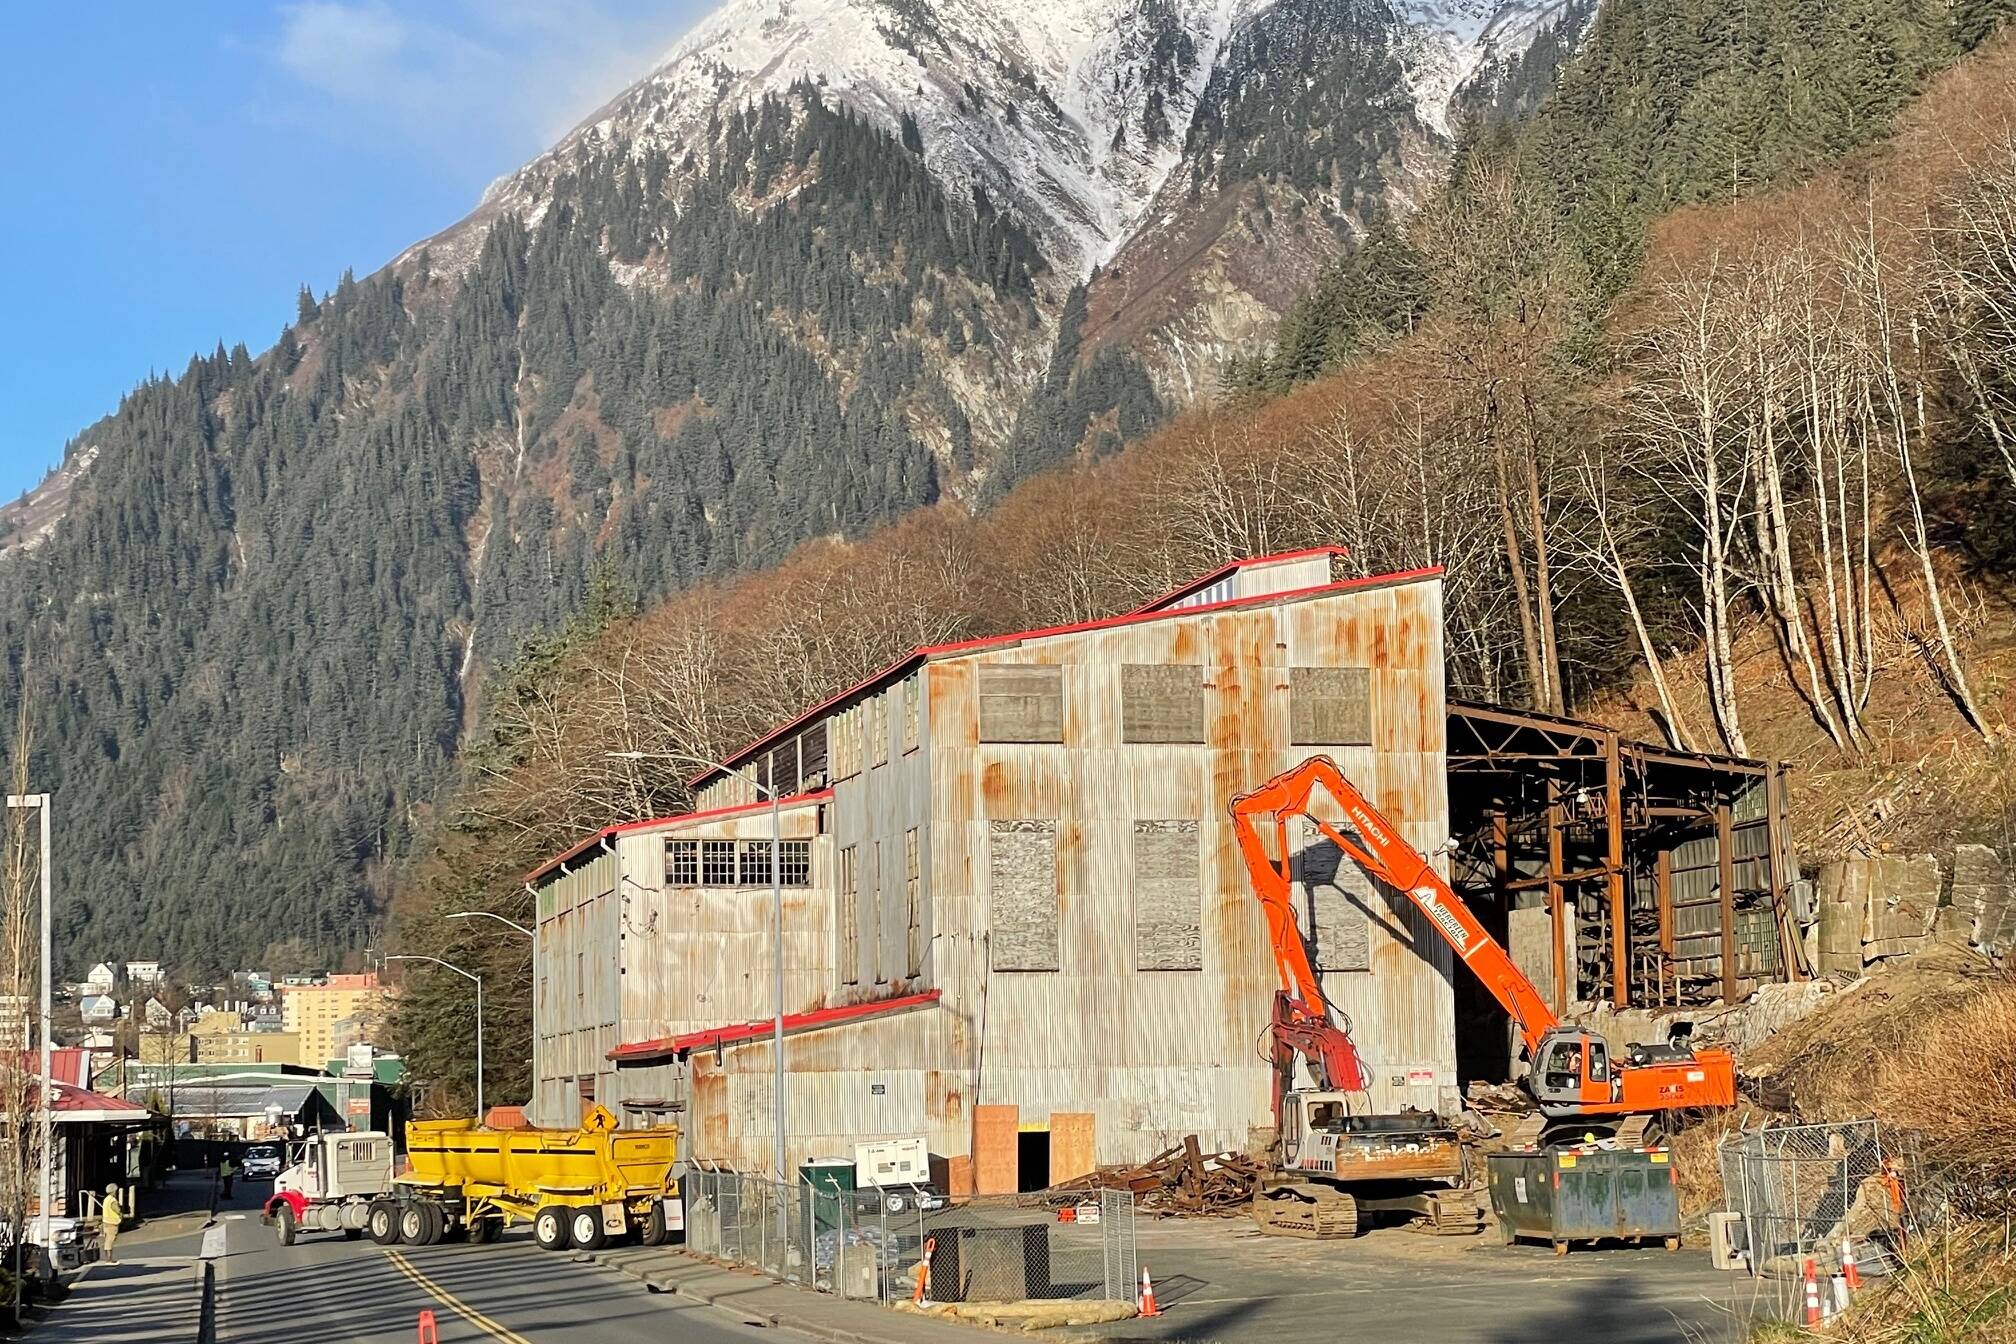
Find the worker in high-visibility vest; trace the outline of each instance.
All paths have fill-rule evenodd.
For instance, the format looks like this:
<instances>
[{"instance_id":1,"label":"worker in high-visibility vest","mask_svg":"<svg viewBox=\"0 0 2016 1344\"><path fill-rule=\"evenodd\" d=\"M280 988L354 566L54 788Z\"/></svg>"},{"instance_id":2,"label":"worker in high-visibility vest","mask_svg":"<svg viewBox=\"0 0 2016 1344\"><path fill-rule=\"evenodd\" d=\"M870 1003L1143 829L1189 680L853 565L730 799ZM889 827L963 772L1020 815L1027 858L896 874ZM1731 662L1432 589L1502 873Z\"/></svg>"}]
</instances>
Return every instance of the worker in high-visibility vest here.
<instances>
[{"instance_id":1,"label":"worker in high-visibility vest","mask_svg":"<svg viewBox=\"0 0 2016 1344\"><path fill-rule=\"evenodd\" d=\"M100 1206L101 1240L105 1260L110 1261L116 1259L114 1251L123 1216L117 1184L107 1185L105 1196Z\"/></svg>"}]
</instances>

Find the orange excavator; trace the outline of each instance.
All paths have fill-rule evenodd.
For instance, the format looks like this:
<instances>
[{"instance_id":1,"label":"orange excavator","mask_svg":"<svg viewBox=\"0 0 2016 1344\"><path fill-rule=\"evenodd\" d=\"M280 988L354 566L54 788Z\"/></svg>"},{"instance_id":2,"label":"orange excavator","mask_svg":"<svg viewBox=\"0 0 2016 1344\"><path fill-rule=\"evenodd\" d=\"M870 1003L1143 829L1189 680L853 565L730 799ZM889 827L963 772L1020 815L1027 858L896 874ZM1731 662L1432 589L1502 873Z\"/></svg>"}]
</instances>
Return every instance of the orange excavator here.
<instances>
[{"instance_id":1,"label":"orange excavator","mask_svg":"<svg viewBox=\"0 0 2016 1344\"><path fill-rule=\"evenodd\" d=\"M1299 816L1385 887L1404 895L1504 1007L1518 1028L1531 1065L1527 1083L1538 1108L1514 1142L1544 1141L1549 1124L1582 1132L1600 1129L1629 1145L1644 1142L1653 1119L1662 1111L1733 1106L1735 1099L1734 1057L1722 1049L1691 1049L1684 1044L1630 1045L1621 1059L1612 1059L1605 1039L1585 1028L1563 1024L1502 946L1492 938L1454 889L1327 757L1318 755L1234 800L1231 811L1238 843L1265 915L1281 981L1270 1028L1277 1130L1281 1136L1283 1180L1264 1185L1254 1213L1264 1229L1308 1236L1349 1235L1356 1230L1355 1208L1344 1218L1326 1217L1324 1210L1340 1194L1346 1158L1399 1136L1385 1147L1425 1153L1438 1146L1438 1125L1424 1112L1366 1115L1362 1103L1368 1080L1356 1047L1325 999L1294 913L1288 827ZM1328 795L1344 818L1348 833L1310 811L1318 790ZM1295 1057L1305 1059L1317 1089L1298 1093L1293 1087ZM1436 1200L1395 1205L1421 1211L1442 1231ZM1295 1176L1331 1177L1319 1189ZM1262 826L1273 831L1270 851Z\"/></svg>"}]
</instances>

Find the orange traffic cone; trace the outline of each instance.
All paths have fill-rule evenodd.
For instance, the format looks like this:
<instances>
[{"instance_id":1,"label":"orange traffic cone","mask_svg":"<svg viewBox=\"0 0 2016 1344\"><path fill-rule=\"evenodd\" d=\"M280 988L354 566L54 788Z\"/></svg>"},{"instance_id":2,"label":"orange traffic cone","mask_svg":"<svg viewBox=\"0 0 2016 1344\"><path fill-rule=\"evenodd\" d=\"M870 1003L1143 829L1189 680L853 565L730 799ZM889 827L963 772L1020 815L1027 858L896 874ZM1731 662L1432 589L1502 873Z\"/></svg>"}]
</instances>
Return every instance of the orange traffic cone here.
<instances>
[{"instance_id":1,"label":"orange traffic cone","mask_svg":"<svg viewBox=\"0 0 2016 1344\"><path fill-rule=\"evenodd\" d=\"M430 1310L421 1310L418 1315L417 1328L417 1344L439 1344L438 1329L434 1313Z\"/></svg>"},{"instance_id":2,"label":"orange traffic cone","mask_svg":"<svg viewBox=\"0 0 2016 1344\"><path fill-rule=\"evenodd\" d=\"M1847 1287L1851 1294L1861 1288L1862 1284L1858 1266L1854 1254L1852 1239L1844 1235L1841 1253L1843 1273Z\"/></svg>"},{"instance_id":3,"label":"orange traffic cone","mask_svg":"<svg viewBox=\"0 0 2016 1344\"><path fill-rule=\"evenodd\" d=\"M1821 1303L1817 1279L1816 1265L1813 1258L1809 1257L1804 1262L1803 1270L1805 1305L1805 1323L1809 1329L1817 1329L1822 1323Z\"/></svg>"},{"instance_id":4,"label":"orange traffic cone","mask_svg":"<svg viewBox=\"0 0 2016 1344\"><path fill-rule=\"evenodd\" d=\"M924 1243L920 1260L915 1267L915 1283L912 1301L914 1305L921 1307L929 1305L927 1290L931 1268L931 1262L935 1253L935 1237L929 1237Z\"/></svg>"},{"instance_id":5,"label":"orange traffic cone","mask_svg":"<svg viewBox=\"0 0 2016 1344\"><path fill-rule=\"evenodd\" d=\"M1157 1317L1161 1314L1157 1305L1152 1282L1148 1267L1144 1264L1142 1268L1142 1273L1137 1315L1143 1318Z\"/></svg>"}]
</instances>

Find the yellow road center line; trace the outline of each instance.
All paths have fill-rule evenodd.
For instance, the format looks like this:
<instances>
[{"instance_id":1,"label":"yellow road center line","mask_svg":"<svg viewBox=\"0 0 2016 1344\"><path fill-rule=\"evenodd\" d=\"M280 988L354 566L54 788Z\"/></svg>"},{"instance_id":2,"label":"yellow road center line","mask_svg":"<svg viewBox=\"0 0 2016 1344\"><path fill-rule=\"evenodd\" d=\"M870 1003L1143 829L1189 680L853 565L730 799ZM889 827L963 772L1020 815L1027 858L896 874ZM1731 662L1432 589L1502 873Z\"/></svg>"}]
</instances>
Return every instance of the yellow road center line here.
<instances>
[{"instance_id":1,"label":"yellow road center line","mask_svg":"<svg viewBox=\"0 0 2016 1344\"><path fill-rule=\"evenodd\" d=\"M392 1250L387 1252L388 1258L399 1271L434 1299L455 1312L472 1325L505 1344L532 1344L529 1340L492 1319L433 1281L410 1262L400 1251Z\"/></svg>"}]
</instances>

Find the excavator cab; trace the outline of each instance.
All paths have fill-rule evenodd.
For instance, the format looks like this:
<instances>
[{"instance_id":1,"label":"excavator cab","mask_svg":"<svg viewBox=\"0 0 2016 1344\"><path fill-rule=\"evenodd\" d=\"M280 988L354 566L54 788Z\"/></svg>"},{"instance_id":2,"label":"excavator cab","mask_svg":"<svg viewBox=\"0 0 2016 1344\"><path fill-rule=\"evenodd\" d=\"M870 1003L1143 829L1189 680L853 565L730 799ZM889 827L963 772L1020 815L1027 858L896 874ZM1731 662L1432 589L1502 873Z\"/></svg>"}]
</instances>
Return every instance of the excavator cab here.
<instances>
[{"instance_id":1,"label":"excavator cab","mask_svg":"<svg viewBox=\"0 0 2016 1344\"><path fill-rule=\"evenodd\" d=\"M1534 1059L1530 1081L1531 1090L1543 1113L1551 1117L1578 1113L1591 1103L1604 1104L1614 1100L1617 1093L1617 1074L1604 1039L1584 1029L1571 1027L1552 1030L1541 1042Z\"/></svg>"}]
</instances>

